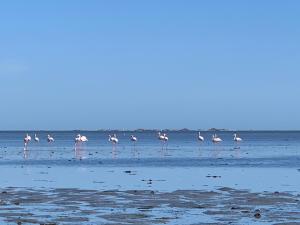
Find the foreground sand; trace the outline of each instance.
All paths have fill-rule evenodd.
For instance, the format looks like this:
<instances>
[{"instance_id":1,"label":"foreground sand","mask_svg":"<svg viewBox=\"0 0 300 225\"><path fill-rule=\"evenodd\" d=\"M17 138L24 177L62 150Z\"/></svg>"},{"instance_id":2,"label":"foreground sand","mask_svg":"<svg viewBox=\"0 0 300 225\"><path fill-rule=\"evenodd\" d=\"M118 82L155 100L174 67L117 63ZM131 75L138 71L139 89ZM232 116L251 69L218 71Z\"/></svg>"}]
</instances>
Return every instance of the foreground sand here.
<instances>
[{"instance_id":1,"label":"foreground sand","mask_svg":"<svg viewBox=\"0 0 300 225\"><path fill-rule=\"evenodd\" d=\"M293 225L300 224L300 196L295 194L274 192L253 193L246 190L239 190L225 187L212 191L190 190L179 190L171 192L159 192L148 190L137 190L123 191L113 190L105 191L74 189L48 189L14 188L2 188L0 194L0 217L4 224L117 224L260 224Z\"/></svg>"}]
</instances>

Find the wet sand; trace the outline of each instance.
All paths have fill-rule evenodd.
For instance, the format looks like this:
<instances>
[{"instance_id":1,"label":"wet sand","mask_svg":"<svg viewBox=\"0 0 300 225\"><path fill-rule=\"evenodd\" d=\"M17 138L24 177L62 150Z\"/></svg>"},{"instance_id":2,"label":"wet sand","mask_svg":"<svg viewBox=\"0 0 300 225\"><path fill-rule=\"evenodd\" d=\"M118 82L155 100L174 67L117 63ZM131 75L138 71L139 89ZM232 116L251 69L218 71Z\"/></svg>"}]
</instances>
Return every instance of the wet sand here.
<instances>
[{"instance_id":1,"label":"wet sand","mask_svg":"<svg viewBox=\"0 0 300 225\"><path fill-rule=\"evenodd\" d=\"M7 224L127 224L275 224L290 225L300 224L300 195L293 194L282 192L267 192L257 193L246 190L239 190L225 187L212 191L190 190L179 190L171 192L163 192L147 190L131 190L125 191L111 190L103 191L65 188L47 189L17 188L11 187L1 189L0 196L0 218Z\"/></svg>"},{"instance_id":2,"label":"wet sand","mask_svg":"<svg viewBox=\"0 0 300 225\"><path fill-rule=\"evenodd\" d=\"M299 183L300 171L295 168L240 168L168 167L111 167L102 166L94 167L83 165L79 167L69 166L2 165L0 168L0 182L2 186L0 190L0 224L82 224L86 225L97 224L212 224L282 224L293 225L300 224L300 205Z\"/></svg>"}]
</instances>

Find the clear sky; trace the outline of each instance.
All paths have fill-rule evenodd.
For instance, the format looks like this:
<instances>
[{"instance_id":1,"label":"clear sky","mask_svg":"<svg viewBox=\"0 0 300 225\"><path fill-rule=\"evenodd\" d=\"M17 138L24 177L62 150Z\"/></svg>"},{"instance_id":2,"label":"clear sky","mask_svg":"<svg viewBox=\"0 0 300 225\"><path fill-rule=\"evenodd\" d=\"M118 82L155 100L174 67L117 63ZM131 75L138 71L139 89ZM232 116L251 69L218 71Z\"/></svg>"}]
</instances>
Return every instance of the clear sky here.
<instances>
[{"instance_id":1,"label":"clear sky","mask_svg":"<svg viewBox=\"0 0 300 225\"><path fill-rule=\"evenodd\" d=\"M12 1L0 2L0 81L1 106L0 129L60 129L137 128L208 128L212 127L236 129L300 129L300 1L253 0L245 1L191 1L160 0L142 1L138 0L80 1L69 0L29 1Z\"/></svg>"}]
</instances>

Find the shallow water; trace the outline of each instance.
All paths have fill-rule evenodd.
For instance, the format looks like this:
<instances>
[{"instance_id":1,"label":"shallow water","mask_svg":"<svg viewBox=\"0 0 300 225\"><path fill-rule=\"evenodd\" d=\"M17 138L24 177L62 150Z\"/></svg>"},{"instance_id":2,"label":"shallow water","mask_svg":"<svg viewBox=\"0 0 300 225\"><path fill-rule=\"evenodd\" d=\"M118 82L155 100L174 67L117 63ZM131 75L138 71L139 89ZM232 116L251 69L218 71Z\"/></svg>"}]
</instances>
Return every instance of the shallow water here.
<instances>
[{"instance_id":1,"label":"shallow water","mask_svg":"<svg viewBox=\"0 0 300 225\"><path fill-rule=\"evenodd\" d=\"M244 141L238 144L233 142L233 132L219 132L218 134L224 141L219 144L213 144L210 140L213 132L201 132L206 140L200 143L197 139L198 132L168 132L169 139L168 146L162 144L157 138L155 132L116 132L120 143L114 147L108 140L108 132L80 132L89 138L88 142L74 148L74 138L77 133L73 131L69 132L36 132L40 139L39 143L31 142L25 152L23 148L23 137L25 132L18 132L0 132L0 182L6 186L14 186L47 187L66 187L112 189L119 188L124 190L138 188L142 190L150 186L141 180L164 180L159 182L153 182L151 187L158 190L171 191L178 189L184 189L211 188L221 186L248 188L256 191L271 190L297 191L300 186L299 178L300 158L300 132L238 132ZM48 133L55 137L55 142L50 144L45 141ZM130 139L131 134L138 136L138 141L134 146ZM28 132L33 137L35 132Z\"/></svg>"},{"instance_id":2,"label":"shallow water","mask_svg":"<svg viewBox=\"0 0 300 225\"><path fill-rule=\"evenodd\" d=\"M201 144L197 139L197 132L168 132L169 141L167 146L162 144L157 138L155 132L141 132L133 133L138 137L138 141L135 146L130 140L130 136L133 132L116 132L119 139L119 144L114 148L108 141L108 132L80 132L89 138L89 142L77 147L77 151L74 151L74 138L77 132L49 132L55 138L55 142L50 144L46 142L46 137L48 132L37 132L41 140L38 144L33 141L29 144L28 151L23 151L23 139L25 132L0 132L0 164L18 164L22 163L33 164L61 164L65 165L75 163L70 159L85 159L80 163L91 164L119 165L150 166L223 166L227 163L233 166L265 166L298 167L300 160L300 132L263 132L254 131L252 132L239 132L244 141L238 144L233 142L233 132L217 132L224 142L214 145L211 141L212 132L201 132L206 140ZM33 138L34 133L30 132Z\"/></svg>"},{"instance_id":3,"label":"shallow water","mask_svg":"<svg viewBox=\"0 0 300 225\"><path fill-rule=\"evenodd\" d=\"M299 187L300 173L297 169L279 168L236 168L176 167L167 168L163 167L104 167L82 166L76 167L64 166L56 166L52 167L46 166L2 166L0 173L0 182L3 187L22 187L69 188L108 190L112 189L125 190L145 190L174 191L179 189L190 190L214 190L221 187L226 187L242 189L246 189L257 192L270 191L282 191L294 193L299 193Z\"/></svg>"},{"instance_id":4,"label":"shallow water","mask_svg":"<svg viewBox=\"0 0 300 225\"><path fill-rule=\"evenodd\" d=\"M179 190L190 190L185 192L188 196L191 190L216 191L223 187L249 191L263 194L276 192L293 194L295 199L300 193L300 132L238 132L243 139L242 143L237 144L233 142L233 132L217 132L224 142L217 144L212 144L210 140L213 132L201 132L206 139L202 144L197 139L197 132L168 132L169 139L168 146L162 144L157 138L155 132L141 132L133 133L139 138L135 146L129 139L132 132L117 132L119 144L113 147L108 141L108 132L80 132L89 138L89 142L74 148L74 139L76 132L54 132L48 132L55 138L55 142L50 144L46 142L47 132L36 132L41 139L39 143L31 142L25 152L23 148L23 139L25 132L0 132L0 180L1 188L16 187L18 196L22 197L22 193L31 190L38 196L40 192L56 192L61 188L76 188L81 192L87 190L93 190L102 191L113 190L125 192L129 190L156 191L167 194ZM177 209L161 206L152 211L151 218L143 217L138 209L133 207L124 212L119 209L111 214L109 206L103 210L107 213L97 217L92 213L83 213L82 221L78 224L95 224L91 221L97 221L97 224L105 224L109 220L121 222L123 217L131 217L140 222L152 224L154 218L158 218L161 223L174 224L193 224L197 222L219 222L227 218L226 213L221 214L219 219L216 211L202 210L200 214L198 209L184 208ZM282 221L286 221L286 213L294 213L289 211L289 203L283 208L265 209L269 216L263 220L253 220L253 214L254 206L246 216L236 217L233 224L271 224L278 222L273 214L279 210L282 215ZM51 213L51 218L45 219L44 207L47 207L48 202L43 202L33 209L34 205L30 204L24 206L17 213L35 211L34 218L40 221L53 221L54 217L59 224L75 224L69 220L56 208ZM16 221L17 216L10 216L6 214L0 217L5 221ZM71 209L78 206L74 199L66 207ZM291 206L294 211L300 208L298 203ZM233 195L231 201L238 201L239 196ZM80 206L84 212L92 209ZM300 222L298 213L294 222ZM213 207L209 210L225 210ZM257 206L265 204L262 200ZM29 132L33 138L35 132ZM142 201L136 204L144 204Z\"/></svg>"}]
</instances>

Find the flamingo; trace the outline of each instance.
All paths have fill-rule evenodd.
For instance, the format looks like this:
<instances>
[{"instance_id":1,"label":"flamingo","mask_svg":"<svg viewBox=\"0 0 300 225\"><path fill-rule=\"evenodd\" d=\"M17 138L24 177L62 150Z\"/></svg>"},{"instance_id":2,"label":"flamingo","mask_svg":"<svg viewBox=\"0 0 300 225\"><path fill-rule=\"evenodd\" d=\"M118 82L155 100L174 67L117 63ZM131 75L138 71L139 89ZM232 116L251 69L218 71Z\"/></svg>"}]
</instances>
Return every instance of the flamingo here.
<instances>
[{"instance_id":1,"label":"flamingo","mask_svg":"<svg viewBox=\"0 0 300 225\"><path fill-rule=\"evenodd\" d=\"M80 142L87 142L88 140L86 136L81 136L80 140L82 141Z\"/></svg>"},{"instance_id":2,"label":"flamingo","mask_svg":"<svg viewBox=\"0 0 300 225\"><path fill-rule=\"evenodd\" d=\"M212 136L212 140L214 143L218 143L222 142L222 139L215 134Z\"/></svg>"},{"instance_id":3,"label":"flamingo","mask_svg":"<svg viewBox=\"0 0 300 225\"><path fill-rule=\"evenodd\" d=\"M28 132L24 138L24 150L27 150L27 146L28 144L31 140L31 136L29 136Z\"/></svg>"},{"instance_id":4,"label":"flamingo","mask_svg":"<svg viewBox=\"0 0 300 225\"><path fill-rule=\"evenodd\" d=\"M137 137L133 135L131 135L130 139L132 143L133 141L134 150L135 148L136 142L138 141Z\"/></svg>"},{"instance_id":5,"label":"flamingo","mask_svg":"<svg viewBox=\"0 0 300 225\"><path fill-rule=\"evenodd\" d=\"M54 138L48 134L47 137L48 144L49 143L54 142Z\"/></svg>"},{"instance_id":6,"label":"flamingo","mask_svg":"<svg viewBox=\"0 0 300 225\"><path fill-rule=\"evenodd\" d=\"M119 141L116 135L116 134L112 135L109 135L109 137L108 141L112 143L112 156L114 160L117 156L116 147L116 145L117 145Z\"/></svg>"},{"instance_id":7,"label":"flamingo","mask_svg":"<svg viewBox=\"0 0 300 225\"><path fill-rule=\"evenodd\" d=\"M166 141L164 142L168 141L168 138L166 134L167 133L161 134L161 132L158 132L158 139L162 141Z\"/></svg>"},{"instance_id":8,"label":"flamingo","mask_svg":"<svg viewBox=\"0 0 300 225\"><path fill-rule=\"evenodd\" d=\"M82 134L77 134L77 136L75 138L75 144L74 148L75 152L75 156L76 158L81 160L82 159L84 158L81 151L80 152L81 148L80 150L80 144L88 141L87 137L85 136L80 135Z\"/></svg>"},{"instance_id":9,"label":"flamingo","mask_svg":"<svg viewBox=\"0 0 300 225\"><path fill-rule=\"evenodd\" d=\"M167 140L168 142L168 138L165 132L163 135L165 143Z\"/></svg>"},{"instance_id":10,"label":"flamingo","mask_svg":"<svg viewBox=\"0 0 300 225\"><path fill-rule=\"evenodd\" d=\"M163 142L163 144L162 149L164 147L165 143L167 143L169 139L170 138L168 138L166 133L162 134L160 133L162 132L158 132L158 139Z\"/></svg>"},{"instance_id":11,"label":"flamingo","mask_svg":"<svg viewBox=\"0 0 300 225\"><path fill-rule=\"evenodd\" d=\"M202 142L204 141L204 137L200 135L202 134L199 132L198 135L198 140Z\"/></svg>"},{"instance_id":12,"label":"flamingo","mask_svg":"<svg viewBox=\"0 0 300 225\"><path fill-rule=\"evenodd\" d=\"M28 135L28 133L27 133L24 140L26 139L28 142L31 141L31 137L32 136Z\"/></svg>"},{"instance_id":13,"label":"flamingo","mask_svg":"<svg viewBox=\"0 0 300 225\"><path fill-rule=\"evenodd\" d=\"M137 141L137 137L133 135L132 134L130 139L132 142L136 142Z\"/></svg>"},{"instance_id":14,"label":"flamingo","mask_svg":"<svg viewBox=\"0 0 300 225\"><path fill-rule=\"evenodd\" d=\"M35 133L34 141L35 139L35 142L39 142L39 139Z\"/></svg>"},{"instance_id":15,"label":"flamingo","mask_svg":"<svg viewBox=\"0 0 300 225\"><path fill-rule=\"evenodd\" d=\"M235 132L234 135L234 139L232 139L236 142L241 142L242 141L242 137L241 139Z\"/></svg>"},{"instance_id":16,"label":"flamingo","mask_svg":"<svg viewBox=\"0 0 300 225\"><path fill-rule=\"evenodd\" d=\"M79 133L75 138L75 143L79 143L81 140L81 135Z\"/></svg>"},{"instance_id":17,"label":"flamingo","mask_svg":"<svg viewBox=\"0 0 300 225\"><path fill-rule=\"evenodd\" d=\"M114 144L118 144L118 142L119 142L117 137L115 133L113 136L109 135L109 140L112 144L116 145Z\"/></svg>"},{"instance_id":18,"label":"flamingo","mask_svg":"<svg viewBox=\"0 0 300 225\"><path fill-rule=\"evenodd\" d=\"M81 136L83 135L78 134L75 139L76 144L77 143L82 142L87 142L88 140L86 136Z\"/></svg>"}]
</instances>

